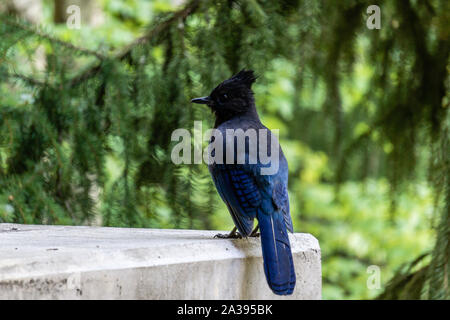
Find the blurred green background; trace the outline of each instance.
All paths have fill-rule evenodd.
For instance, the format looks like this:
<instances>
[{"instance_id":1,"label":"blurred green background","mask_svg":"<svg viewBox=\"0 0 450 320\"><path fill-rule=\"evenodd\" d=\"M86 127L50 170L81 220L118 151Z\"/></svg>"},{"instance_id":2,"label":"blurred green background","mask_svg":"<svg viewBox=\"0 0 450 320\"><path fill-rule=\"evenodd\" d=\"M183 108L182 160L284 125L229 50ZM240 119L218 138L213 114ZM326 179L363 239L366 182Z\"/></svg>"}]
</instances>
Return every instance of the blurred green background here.
<instances>
[{"instance_id":1,"label":"blurred green background","mask_svg":"<svg viewBox=\"0 0 450 320\"><path fill-rule=\"evenodd\" d=\"M0 6L0 222L36 224L73 224L154 228L231 229L234 225L211 180L206 165L174 165L170 159L172 131L177 128L193 129L193 120L202 120L204 130L213 126L213 116L205 107L189 103L191 98L208 94L217 84L242 68L252 68L260 76L254 87L257 107L264 124L271 129L279 129L282 147L290 165L289 192L295 231L312 233L321 243L324 299L421 298L448 299L449 261L450 148L449 37L450 6L448 1L377 1L381 11L381 29L369 29L366 24L370 1L343 0L299 1L245 1L53 0L49 1L5 0ZM372 265L379 266L381 284L377 289L370 285ZM71 4L79 7L81 21L77 29L77 11L66 10Z\"/></svg>"}]
</instances>

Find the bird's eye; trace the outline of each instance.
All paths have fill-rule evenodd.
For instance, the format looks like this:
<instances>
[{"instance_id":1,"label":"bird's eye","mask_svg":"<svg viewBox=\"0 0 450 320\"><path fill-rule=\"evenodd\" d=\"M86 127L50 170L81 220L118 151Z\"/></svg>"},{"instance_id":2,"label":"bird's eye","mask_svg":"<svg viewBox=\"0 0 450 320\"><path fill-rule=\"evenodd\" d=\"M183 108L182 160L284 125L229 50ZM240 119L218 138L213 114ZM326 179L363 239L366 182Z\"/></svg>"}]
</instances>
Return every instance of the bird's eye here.
<instances>
[{"instance_id":1,"label":"bird's eye","mask_svg":"<svg viewBox=\"0 0 450 320\"><path fill-rule=\"evenodd\" d=\"M228 99L228 95L226 94L223 94L219 95L218 99L219 103L225 103Z\"/></svg>"}]
</instances>

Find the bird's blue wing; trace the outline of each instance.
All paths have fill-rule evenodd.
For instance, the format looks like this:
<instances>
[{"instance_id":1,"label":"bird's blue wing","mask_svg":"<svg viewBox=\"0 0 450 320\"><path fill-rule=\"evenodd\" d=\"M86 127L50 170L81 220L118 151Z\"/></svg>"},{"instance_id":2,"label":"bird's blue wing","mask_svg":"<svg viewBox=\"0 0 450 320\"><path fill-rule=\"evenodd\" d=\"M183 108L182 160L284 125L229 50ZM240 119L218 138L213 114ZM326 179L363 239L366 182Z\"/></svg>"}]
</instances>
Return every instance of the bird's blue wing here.
<instances>
[{"instance_id":1,"label":"bird's blue wing","mask_svg":"<svg viewBox=\"0 0 450 320\"><path fill-rule=\"evenodd\" d=\"M217 164L210 167L212 178L221 197L228 207L234 222L241 235L246 236L250 234L253 228L253 221L256 216L256 209L261 203L262 198L252 174L245 169L245 166L239 165L229 165Z\"/></svg>"},{"instance_id":2,"label":"bird's blue wing","mask_svg":"<svg viewBox=\"0 0 450 320\"><path fill-rule=\"evenodd\" d=\"M287 188L285 183L284 183L278 182L280 183L276 183L273 189L273 193L272 197L275 207L283 213L284 222L285 222L287 229L291 232L293 232L293 226L290 211L289 201Z\"/></svg>"}]
</instances>

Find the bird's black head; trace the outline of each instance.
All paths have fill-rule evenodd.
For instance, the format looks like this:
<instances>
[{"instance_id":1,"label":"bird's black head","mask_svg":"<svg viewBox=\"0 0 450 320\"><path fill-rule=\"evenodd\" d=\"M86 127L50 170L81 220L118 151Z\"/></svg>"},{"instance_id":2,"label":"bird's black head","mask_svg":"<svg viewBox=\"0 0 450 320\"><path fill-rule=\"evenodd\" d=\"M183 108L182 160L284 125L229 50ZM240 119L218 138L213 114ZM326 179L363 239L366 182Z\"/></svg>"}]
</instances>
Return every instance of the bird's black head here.
<instances>
[{"instance_id":1,"label":"bird's black head","mask_svg":"<svg viewBox=\"0 0 450 320\"><path fill-rule=\"evenodd\" d=\"M238 115L248 113L256 113L253 93L251 89L252 84L255 82L256 78L252 70L244 70L244 69L235 75L219 84L211 93L209 96L193 99L190 101L194 103L207 104L215 114L216 118L216 124L221 123Z\"/></svg>"}]
</instances>

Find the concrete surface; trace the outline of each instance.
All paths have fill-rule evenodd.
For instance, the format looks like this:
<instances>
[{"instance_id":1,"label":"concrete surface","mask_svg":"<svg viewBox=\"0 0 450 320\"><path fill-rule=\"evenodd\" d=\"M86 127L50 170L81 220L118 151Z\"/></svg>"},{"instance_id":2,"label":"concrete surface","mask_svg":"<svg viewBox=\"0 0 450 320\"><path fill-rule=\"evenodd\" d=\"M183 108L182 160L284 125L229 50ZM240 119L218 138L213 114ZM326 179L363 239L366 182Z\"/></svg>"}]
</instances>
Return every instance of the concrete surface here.
<instances>
[{"instance_id":1,"label":"concrete surface","mask_svg":"<svg viewBox=\"0 0 450 320\"><path fill-rule=\"evenodd\" d=\"M217 231L170 230L92 227L0 224L0 299L278 299L267 286L264 274L259 238L233 240L213 239ZM290 299L321 299L321 259L319 243L312 235L298 233L290 236L297 277L296 289Z\"/></svg>"}]
</instances>

